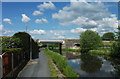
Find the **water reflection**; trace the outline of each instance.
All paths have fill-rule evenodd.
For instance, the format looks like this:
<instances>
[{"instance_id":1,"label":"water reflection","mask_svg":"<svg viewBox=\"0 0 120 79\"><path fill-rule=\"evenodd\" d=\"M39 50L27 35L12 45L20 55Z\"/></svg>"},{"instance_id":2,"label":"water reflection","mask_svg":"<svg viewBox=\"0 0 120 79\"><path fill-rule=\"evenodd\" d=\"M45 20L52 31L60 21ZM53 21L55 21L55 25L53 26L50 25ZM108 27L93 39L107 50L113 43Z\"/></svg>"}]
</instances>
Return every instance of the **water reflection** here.
<instances>
[{"instance_id":1,"label":"water reflection","mask_svg":"<svg viewBox=\"0 0 120 79\"><path fill-rule=\"evenodd\" d=\"M98 57L89 55L90 54L82 54L81 57L82 63L81 61L81 66L80 66L82 70L88 73L94 73L100 70L100 69L102 65L102 59L101 61Z\"/></svg>"},{"instance_id":2,"label":"water reflection","mask_svg":"<svg viewBox=\"0 0 120 79\"><path fill-rule=\"evenodd\" d=\"M68 64L79 74L80 74L81 77L109 77L120 76L120 64L118 64L119 63L114 61L108 60L103 59L105 58L93 56L86 54L83 55L81 55L79 59L76 59L68 60ZM115 64L116 62L117 64Z\"/></svg>"}]
</instances>

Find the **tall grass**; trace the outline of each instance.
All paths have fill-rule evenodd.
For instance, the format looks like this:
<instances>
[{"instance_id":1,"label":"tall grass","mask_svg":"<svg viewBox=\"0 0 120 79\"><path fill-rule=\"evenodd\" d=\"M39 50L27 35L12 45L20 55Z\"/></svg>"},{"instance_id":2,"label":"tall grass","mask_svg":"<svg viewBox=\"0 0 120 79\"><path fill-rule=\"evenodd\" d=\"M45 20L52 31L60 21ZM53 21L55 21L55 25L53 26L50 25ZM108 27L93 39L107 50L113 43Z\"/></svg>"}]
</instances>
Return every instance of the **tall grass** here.
<instances>
[{"instance_id":1,"label":"tall grass","mask_svg":"<svg viewBox=\"0 0 120 79\"><path fill-rule=\"evenodd\" d=\"M56 65L60 70L66 77L70 77L70 79L76 79L80 76L68 65L67 60L65 57L59 54L54 52L47 49L45 49L44 52L53 60Z\"/></svg>"}]
</instances>

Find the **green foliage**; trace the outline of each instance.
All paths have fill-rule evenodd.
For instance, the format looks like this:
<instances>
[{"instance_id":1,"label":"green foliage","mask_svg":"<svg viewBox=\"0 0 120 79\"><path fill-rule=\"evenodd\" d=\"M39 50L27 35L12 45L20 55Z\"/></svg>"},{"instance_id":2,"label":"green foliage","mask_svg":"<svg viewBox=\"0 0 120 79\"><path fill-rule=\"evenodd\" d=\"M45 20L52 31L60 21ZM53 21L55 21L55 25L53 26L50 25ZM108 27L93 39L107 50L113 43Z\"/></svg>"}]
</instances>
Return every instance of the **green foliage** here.
<instances>
[{"instance_id":1,"label":"green foliage","mask_svg":"<svg viewBox=\"0 0 120 79\"><path fill-rule=\"evenodd\" d=\"M75 75L78 73L75 73L73 69L69 66L65 66L67 67L63 69L64 74L68 77L72 77L69 79L74 79L74 77L79 77L79 75Z\"/></svg>"},{"instance_id":2,"label":"green foliage","mask_svg":"<svg viewBox=\"0 0 120 79\"><path fill-rule=\"evenodd\" d=\"M73 49L67 48L63 48L62 51L69 52L75 52L80 53L80 49Z\"/></svg>"},{"instance_id":3,"label":"green foliage","mask_svg":"<svg viewBox=\"0 0 120 79\"><path fill-rule=\"evenodd\" d=\"M51 61L49 60L51 59L48 59L48 63L50 70L51 73L51 77L56 77L55 79L57 79L57 76L58 73L54 68Z\"/></svg>"},{"instance_id":4,"label":"green foliage","mask_svg":"<svg viewBox=\"0 0 120 79\"><path fill-rule=\"evenodd\" d=\"M118 33L117 31L118 40L114 43L113 44L111 50L111 56L114 57L120 57L120 26L118 26Z\"/></svg>"},{"instance_id":5,"label":"green foliage","mask_svg":"<svg viewBox=\"0 0 120 79\"><path fill-rule=\"evenodd\" d=\"M111 32L107 32L109 33L105 33L102 37L103 41L104 40L110 41L115 39L115 34Z\"/></svg>"},{"instance_id":6,"label":"green foliage","mask_svg":"<svg viewBox=\"0 0 120 79\"><path fill-rule=\"evenodd\" d=\"M25 32L19 32L17 33L16 33L12 36L15 38L19 38L22 42L23 46L21 47L25 52L26 59L29 59L30 57L30 45L32 45L32 58L34 58L38 57L39 48L37 43L35 42L34 41L31 37L31 41L33 43L30 43L30 38L31 36L27 33Z\"/></svg>"},{"instance_id":7,"label":"green foliage","mask_svg":"<svg viewBox=\"0 0 120 79\"><path fill-rule=\"evenodd\" d=\"M120 57L120 42L117 42L113 43L111 50L111 54L109 54L113 57Z\"/></svg>"},{"instance_id":8,"label":"green foliage","mask_svg":"<svg viewBox=\"0 0 120 79\"><path fill-rule=\"evenodd\" d=\"M61 71L62 72L67 76L65 77L79 77L75 71L71 69L73 68L69 67L68 66L67 61L65 57L59 54L54 52L47 49L46 48L44 52L49 56L51 57L49 58L53 58L52 59L57 66Z\"/></svg>"},{"instance_id":9,"label":"green foliage","mask_svg":"<svg viewBox=\"0 0 120 79\"><path fill-rule=\"evenodd\" d=\"M99 34L95 32L88 30L84 32L80 35L80 43L81 53L86 53L90 50L96 49L99 44L101 44L101 38Z\"/></svg>"},{"instance_id":10,"label":"green foliage","mask_svg":"<svg viewBox=\"0 0 120 79\"><path fill-rule=\"evenodd\" d=\"M2 52L11 53L21 52L23 50L20 48L5 48L7 49L3 49Z\"/></svg>"},{"instance_id":11,"label":"green foliage","mask_svg":"<svg viewBox=\"0 0 120 79\"><path fill-rule=\"evenodd\" d=\"M110 49L103 49L99 50L90 50L88 53L92 55L108 55L106 56L110 55Z\"/></svg>"},{"instance_id":12,"label":"green foliage","mask_svg":"<svg viewBox=\"0 0 120 79\"><path fill-rule=\"evenodd\" d=\"M9 48L18 48L22 47L22 44L20 39L19 38L15 38L5 37L7 38L2 38L2 49Z\"/></svg>"}]
</instances>

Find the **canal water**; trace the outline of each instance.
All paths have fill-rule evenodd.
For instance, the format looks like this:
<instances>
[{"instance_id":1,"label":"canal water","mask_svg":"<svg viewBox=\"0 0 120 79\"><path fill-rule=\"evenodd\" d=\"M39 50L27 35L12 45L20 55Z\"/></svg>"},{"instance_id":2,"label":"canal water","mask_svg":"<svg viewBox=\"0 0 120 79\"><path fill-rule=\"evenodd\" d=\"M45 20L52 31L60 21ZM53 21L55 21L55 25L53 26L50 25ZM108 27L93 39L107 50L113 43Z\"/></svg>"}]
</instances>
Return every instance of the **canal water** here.
<instances>
[{"instance_id":1,"label":"canal water","mask_svg":"<svg viewBox=\"0 0 120 79\"><path fill-rule=\"evenodd\" d=\"M113 59L107 60L101 57L94 56L87 54L82 54L79 59L72 59L68 60L68 65L70 65L80 76L81 77L120 77L120 61L115 59Z\"/></svg>"}]
</instances>

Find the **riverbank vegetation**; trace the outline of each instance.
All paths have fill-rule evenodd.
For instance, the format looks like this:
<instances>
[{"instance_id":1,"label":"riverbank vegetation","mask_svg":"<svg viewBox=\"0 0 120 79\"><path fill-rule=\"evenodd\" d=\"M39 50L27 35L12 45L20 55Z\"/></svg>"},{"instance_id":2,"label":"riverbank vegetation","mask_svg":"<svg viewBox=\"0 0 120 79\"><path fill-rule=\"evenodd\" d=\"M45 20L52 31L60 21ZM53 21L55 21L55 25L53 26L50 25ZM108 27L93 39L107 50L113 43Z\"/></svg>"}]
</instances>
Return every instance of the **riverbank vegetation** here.
<instances>
[{"instance_id":1,"label":"riverbank vegetation","mask_svg":"<svg viewBox=\"0 0 120 79\"><path fill-rule=\"evenodd\" d=\"M80 53L80 49L75 49L67 48L63 48L62 51L65 52L71 52Z\"/></svg>"},{"instance_id":2,"label":"riverbank vegetation","mask_svg":"<svg viewBox=\"0 0 120 79\"><path fill-rule=\"evenodd\" d=\"M101 42L101 40L100 36L96 33L92 31L86 30L88 31L83 32L80 36L80 41L81 47L80 45L81 49L81 53L88 53L92 55L100 55L98 56L104 55L114 57L120 57L120 32L118 32L117 31L117 36L114 35L116 34L110 33L112 32L106 33L102 36L103 42ZM120 31L120 27L117 29Z\"/></svg>"},{"instance_id":3,"label":"riverbank vegetation","mask_svg":"<svg viewBox=\"0 0 120 79\"><path fill-rule=\"evenodd\" d=\"M74 79L75 78L79 77L79 75L68 65L67 60L65 57L59 54L54 52L47 49L44 49L45 54L47 54L53 61L59 69L66 77L70 77Z\"/></svg>"}]
</instances>

